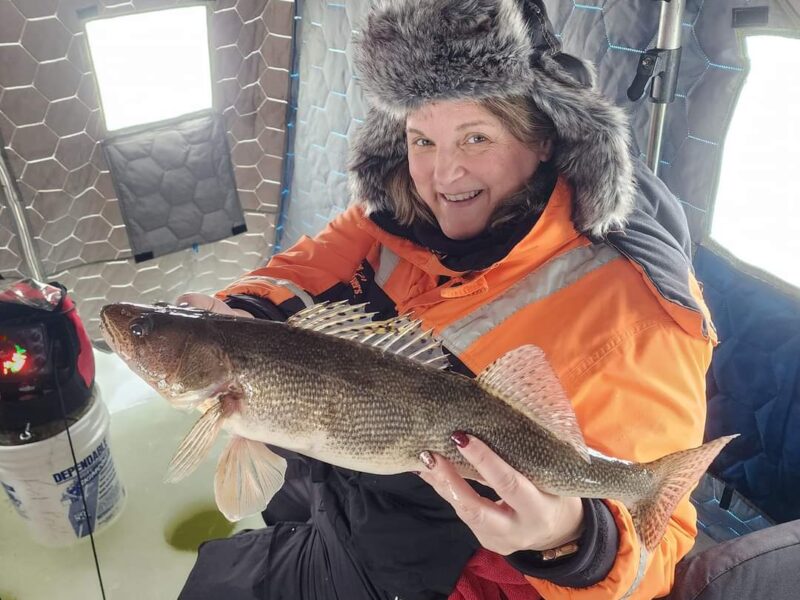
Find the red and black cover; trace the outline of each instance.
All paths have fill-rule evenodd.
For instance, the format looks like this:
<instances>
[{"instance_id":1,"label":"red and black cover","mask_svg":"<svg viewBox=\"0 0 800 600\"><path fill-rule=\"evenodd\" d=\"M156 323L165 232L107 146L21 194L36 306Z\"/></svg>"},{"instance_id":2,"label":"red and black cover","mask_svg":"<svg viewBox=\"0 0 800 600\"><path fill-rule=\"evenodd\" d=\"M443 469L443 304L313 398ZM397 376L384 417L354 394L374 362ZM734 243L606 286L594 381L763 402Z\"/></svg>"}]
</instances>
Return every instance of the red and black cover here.
<instances>
[{"instance_id":1,"label":"red and black cover","mask_svg":"<svg viewBox=\"0 0 800 600\"><path fill-rule=\"evenodd\" d=\"M91 399L95 371L94 358L90 341L72 300L58 282L49 284L62 292L51 305L24 302L26 295L37 293L37 286L22 281L14 287L13 294L5 293L0 296L0 432L26 431L63 420L65 410L67 416L79 414ZM65 405L62 409L59 391Z\"/></svg>"}]
</instances>

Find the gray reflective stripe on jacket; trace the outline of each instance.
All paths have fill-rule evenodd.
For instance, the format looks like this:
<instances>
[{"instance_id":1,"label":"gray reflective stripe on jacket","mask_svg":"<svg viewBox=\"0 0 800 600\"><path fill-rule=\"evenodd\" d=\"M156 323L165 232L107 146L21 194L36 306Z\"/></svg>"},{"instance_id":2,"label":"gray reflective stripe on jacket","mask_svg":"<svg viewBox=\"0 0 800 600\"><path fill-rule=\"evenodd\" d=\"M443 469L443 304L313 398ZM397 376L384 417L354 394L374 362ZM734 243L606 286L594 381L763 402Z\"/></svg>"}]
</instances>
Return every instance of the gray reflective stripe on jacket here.
<instances>
[{"instance_id":1,"label":"gray reflective stripe on jacket","mask_svg":"<svg viewBox=\"0 0 800 600\"><path fill-rule=\"evenodd\" d=\"M569 286L588 274L620 256L618 252L609 246L600 244L576 248L554 258L523 278L493 300L453 323L440 333L446 347L457 355L461 355L482 336L488 333L520 310L553 294Z\"/></svg>"},{"instance_id":2,"label":"gray reflective stripe on jacket","mask_svg":"<svg viewBox=\"0 0 800 600\"><path fill-rule=\"evenodd\" d=\"M627 592L622 596L620 600L627 600L638 588L645 574L647 565L648 553L645 547L641 544L639 554L639 560L635 578Z\"/></svg>"},{"instance_id":3,"label":"gray reflective stripe on jacket","mask_svg":"<svg viewBox=\"0 0 800 600\"><path fill-rule=\"evenodd\" d=\"M619 251L603 243L573 249L552 259L516 283L489 303L483 305L445 328L439 336L449 350L457 355L461 355L482 336L488 333L520 310L553 294L576 282L584 276L620 257ZM383 245L380 254L380 263L375 280L382 288L388 280L399 262L397 255Z\"/></svg>"},{"instance_id":4,"label":"gray reflective stripe on jacket","mask_svg":"<svg viewBox=\"0 0 800 600\"><path fill-rule=\"evenodd\" d=\"M399 257L385 246L381 244L381 247L378 270L375 274L375 280L378 285L383 288L399 262Z\"/></svg>"}]
</instances>

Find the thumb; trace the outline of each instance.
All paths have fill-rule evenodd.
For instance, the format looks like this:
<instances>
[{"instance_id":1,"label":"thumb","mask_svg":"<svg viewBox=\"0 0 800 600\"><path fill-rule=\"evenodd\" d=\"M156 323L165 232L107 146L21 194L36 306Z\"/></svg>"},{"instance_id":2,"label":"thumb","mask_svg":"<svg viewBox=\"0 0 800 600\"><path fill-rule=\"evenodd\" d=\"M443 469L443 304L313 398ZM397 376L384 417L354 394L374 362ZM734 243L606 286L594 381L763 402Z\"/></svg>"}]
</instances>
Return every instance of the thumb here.
<instances>
[{"instance_id":1,"label":"thumb","mask_svg":"<svg viewBox=\"0 0 800 600\"><path fill-rule=\"evenodd\" d=\"M176 297L175 304L180 307L191 307L214 312L219 312L220 306L218 305L224 305L224 303L209 295L200 293L186 293Z\"/></svg>"},{"instance_id":2,"label":"thumb","mask_svg":"<svg viewBox=\"0 0 800 600\"><path fill-rule=\"evenodd\" d=\"M224 302L212 296L199 293L187 293L179 296L175 301L176 305L192 307L220 314L232 315L252 318L251 314L245 311L231 308Z\"/></svg>"}]
</instances>

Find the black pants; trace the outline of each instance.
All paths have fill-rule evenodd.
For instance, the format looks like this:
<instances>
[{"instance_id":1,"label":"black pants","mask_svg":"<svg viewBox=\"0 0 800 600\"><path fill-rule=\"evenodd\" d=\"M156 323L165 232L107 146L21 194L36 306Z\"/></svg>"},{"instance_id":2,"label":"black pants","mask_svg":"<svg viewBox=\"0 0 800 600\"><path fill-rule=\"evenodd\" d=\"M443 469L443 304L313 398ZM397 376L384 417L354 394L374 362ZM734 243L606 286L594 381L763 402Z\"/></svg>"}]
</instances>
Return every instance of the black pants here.
<instances>
[{"instance_id":1,"label":"black pants","mask_svg":"<svg viewBox=\"0 0 800 600\"><path fill-rule=\"evenodd\" d=\"M305 475L303 463L288 458L285 484L264 513L268 528L240 533L230 538L206 542L200 547L197 559L178 600L393 600L394 596L376 589L346 546L341 543L327 520L313 509L320 505L317 490Z\"/></svg>"}]
</instances>

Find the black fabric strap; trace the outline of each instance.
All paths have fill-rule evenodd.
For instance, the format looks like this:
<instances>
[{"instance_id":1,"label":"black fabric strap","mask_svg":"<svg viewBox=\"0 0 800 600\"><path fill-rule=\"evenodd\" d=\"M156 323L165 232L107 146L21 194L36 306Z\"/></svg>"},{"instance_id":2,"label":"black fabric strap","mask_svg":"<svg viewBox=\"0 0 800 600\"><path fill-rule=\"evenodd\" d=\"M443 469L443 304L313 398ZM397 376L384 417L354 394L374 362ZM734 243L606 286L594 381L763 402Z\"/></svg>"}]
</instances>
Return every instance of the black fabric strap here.
<instances>
[{"instance_id":1,"label":"black fabric strap","mask_svg":"<svg viewBox=\"0 0 800 600\"><path fill-rule=\"evenodd\" d=\"M551 561L543 561L538 552L529 551L517 552L506 557L507 562L513 567L526 575L546 580L563 587L582 588L596 584L606 578L616 558L619 544L617 527L609 509L602 501L594 499L583 499L585 529L578 542L579 548L577 553Z\"/></svg>"},{"instance_id":2,"label":"black fabric strap","mask_svg":"<svg viewBox=\"0 0 800 600\"><path fill-rule=\"evenodd\" d=\"M265 298L247 295L241 295L235 294L230 296L225 299L225 303L231 308L245 311L257 318L284 322L289 316L282 311L274 303Z\"/></svg>"},{"instance_id":3,"label":"black fabric strap","mask_svg":"<svg viewBox=\"0 0 800 600\"><path fill-rule=\"evenodd\" d=\"M543 53L554 54L560 52L561 48L561 43L556 36L553 26L547 14L545 5L542 0L519 0L519 6L525 19L529 26L529 30L532 45L536 52Z\"/></svg>"}]
</instances>

